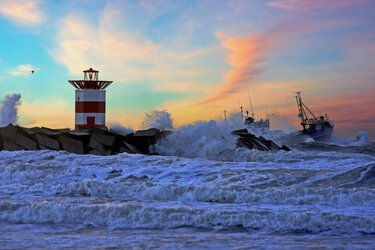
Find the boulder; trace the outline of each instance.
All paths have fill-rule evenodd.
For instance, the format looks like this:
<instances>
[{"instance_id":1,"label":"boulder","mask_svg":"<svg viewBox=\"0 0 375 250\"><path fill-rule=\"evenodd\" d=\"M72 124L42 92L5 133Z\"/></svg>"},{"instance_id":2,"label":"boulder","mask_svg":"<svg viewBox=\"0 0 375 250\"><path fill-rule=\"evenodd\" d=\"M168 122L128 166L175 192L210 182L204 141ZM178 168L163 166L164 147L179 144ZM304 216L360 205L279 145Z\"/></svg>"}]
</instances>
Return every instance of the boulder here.
<instances>
[{"instance_id":1,"label":"boulder","mask_svg":"<svg viewBox=\"0 0 375 250\"><path fill-rule=\"evenodd\" d=\"M59 142L58 140L51 138L42 134L36 134L36 139L40 146L43 146L49 149L58 150L60 149Z\"/></svg>"},{"instance_id":2,"label":"boulder","mask_svg":"<svg viewBox=\"0 0 375 250\"><path fill-rule=\"evenodd\" d=\"M91 135L90 142L94 140L95 141L99 142L101 144L106 147L111 148L114 146L115 141L115 137L113 136L101 134L99 134L95 133Z\"/></svg>"},{"instance_id":3,"label":"boulder","mask_svg":"<svg viewBox=\"0 0 375 250\"><path fill-rule=\"evenodd\" d=\"M122 142L122 145L121 145L123 149L124 150L128 150L124 152L131 151L127 153L135 153L142 154L143 152L135 146L125 142Z\"/></svg>"},{"instance_id":4,"label":"boulder","mask_svg":"<svg viewBox=\"0 0 375 250\"><path fill-rule=\"evenodd\" d=\"M68 128L62 128L60 129L54 129L51 131L63 133L68 133L72 131Z\"/></svg>"},{"instance_id":5,"label":"boulder","mask_svg":"<svg viewBox=\"0 0 375 250\"><path fill-rule=\"evenodd\" d=\"M29 150L37 150L38 148L38 147L37 143L23 135L19 133L17 133L16 138L16 144L20 146L24 149Z\"/></svg>"},{"instance_id":6,"label":"boulder","mask_svg":"<svg viewBox=\"0 0 375 250\"><path fill-rule=\"evenodd\" d=\"M16 139L17 129L14 125L10 124L9 125L5 127L1 127L0 130L0 135L3 139L4 140L8 140L6 141L11 142L15 143Z\"/></svg>"},{"instance_id":7,"label":"boulder","mask_svg":"<svg viewBox=\"0 0 375 250\"><path fill-rule=\"evenodd\" d=\"M12 151L23 150L23 148L17 145L13 142L5 140L3 140L2 150L3 148L3 150Z\"/></svg>"},{"instance_id":8,"label":"boulder","mask_svg":"<svg viewBox=\"0 0 375 250\"><path fill-rule=\"evenodd\" d=\"M103 154L96 150L91 150L87 152L89 153L88 154L100 155L104 155Z\"/></svg>"},{"instance_id":9,"label":"boulder","mask_svg":"<svg viewBox=\"0 0 375 250\"><path fill-rule=\"evenodd\" d=\"M150 146L156 144L157 140L161 138L162 134L160 130L153 128L152 129L144 130L139 130L132 134L125 136L124 142L137 148L140 153L145 154L150 154Z\"/></svg>"},{"instance_id":10,"label":"boulder","mask_svg":"<svg viewBox=\"0 0 375 250\"><path fill-rule=\"evenodd\" d=\"M51 149L46 147L42 145L39 145L39 149L42 150L51 150Z\"/></svg>"},{"instance_id":11,"label":"boulder","mask_svg":"<svg viewBox=\"0 0 375 250\"><path fill-rule=\"evenodd\" d=\"M118 151L118 153L128 153L133 154L136 152L131 151L128 147L122 146L121 145Z\"/></svg>"},{"instance_id":12,"label":"boulder","mask_svg":"<svg viewBox=\"0 0 375 250\"><path fill-rule=\"evenodd\" d=\"M156 138L156 139L160 138L161 134L161 131L155 128L150 128L152 129L143 130L139 130L135 132L134 136L137 137L147 137Z\"/></svg>"},{"instance_id":13,"label":"boulder","mask_svg":"<svg viewBox=\"0 0 375 250\"><path fill-rule=\"evenodd\" d=\"M85 154L83 142L81 140L73 139L66 135L63 135L59 137L59 142L61 143L62 149L68 152L74 153L77 154Z\"/></svg>"},{"instance_id":14,"label":"boulder","mask_svg":"<svg viewBox=\"0 0 375 250\"><path fill-rule=\"evenodd\" d=\"M68 133L63 134L71 138L79 140L83 142L84 149L85 148L87 148L91 135L90 133L79 131L72 131Z\"/></svg>"},{"instance_id":15,"label":"boulder","mask_svg":"<svg viewBox=\"0 0 375 250\"><path fill-rule=\"evenodd\" d=\"M242 129L238 130L232 131L232 134L238 136L237 141L237 146L240 147L245 147L251 149L256 149L261 151L280 150L285 150L289 151L290 150L287 146L280 147L274 142L272 140L268 140L263 137L264 136L256 137L255 135L251 134L245 129Z\"/></svg>"},{"instance_id":16,"label":"boulder","mask_svg":"<svg viewBox=\"0 0 375 250\"><path fill-rule=\"evenodd\" d=\"M96 152L97 152L101 155L110 155L112 153L111 149L104 146L98 138L93 135L92 135L90 139L90 141L88 147L89 153L95 151L97 151L94 153L97 154Z\"/></svg>"}]
</instances>

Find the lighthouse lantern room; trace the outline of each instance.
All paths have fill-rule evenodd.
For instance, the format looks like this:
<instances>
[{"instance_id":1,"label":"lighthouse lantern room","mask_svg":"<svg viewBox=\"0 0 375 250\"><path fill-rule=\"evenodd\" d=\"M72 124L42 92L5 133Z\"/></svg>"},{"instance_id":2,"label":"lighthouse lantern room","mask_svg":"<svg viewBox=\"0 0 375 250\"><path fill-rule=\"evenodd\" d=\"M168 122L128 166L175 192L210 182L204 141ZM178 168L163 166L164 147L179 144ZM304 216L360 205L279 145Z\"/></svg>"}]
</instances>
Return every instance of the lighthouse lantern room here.
<instances>
[{"instance_id":1,"label":"lighthouse lantern room","mask_svg":"<svg viewBox=\"0 0 375 250\"><path fill-rule=\"evenodd\" d=\"M90 69L83 71L84 75L84 80L69 80L69 83L76 88L75 93L75 129L92 127L101 128L105 127L105 101L106 92L105 88L109 86L113 81L99 81L99 71L93 70L91 67Z\"/></svg>"}]
</instances>

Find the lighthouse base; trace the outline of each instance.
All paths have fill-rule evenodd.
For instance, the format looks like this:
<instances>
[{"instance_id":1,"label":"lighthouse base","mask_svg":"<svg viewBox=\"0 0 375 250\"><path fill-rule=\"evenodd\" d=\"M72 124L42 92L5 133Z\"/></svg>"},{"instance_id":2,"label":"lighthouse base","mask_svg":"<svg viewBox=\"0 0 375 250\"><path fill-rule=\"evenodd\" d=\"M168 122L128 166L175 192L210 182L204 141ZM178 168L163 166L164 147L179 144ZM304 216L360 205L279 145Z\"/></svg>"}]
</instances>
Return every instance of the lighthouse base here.
<instances>
[{"instance_id":1,"label":"lighthouse base","mask_svg":"<svg viewBox=\"0 0 375 250\"><path fill-rule=\"evenodd\" d=\"M96 128L105 128L105 90L84 89L82 90L76 90L76 98L75 129L95 127Z\"/></svg>"}]
</instances>

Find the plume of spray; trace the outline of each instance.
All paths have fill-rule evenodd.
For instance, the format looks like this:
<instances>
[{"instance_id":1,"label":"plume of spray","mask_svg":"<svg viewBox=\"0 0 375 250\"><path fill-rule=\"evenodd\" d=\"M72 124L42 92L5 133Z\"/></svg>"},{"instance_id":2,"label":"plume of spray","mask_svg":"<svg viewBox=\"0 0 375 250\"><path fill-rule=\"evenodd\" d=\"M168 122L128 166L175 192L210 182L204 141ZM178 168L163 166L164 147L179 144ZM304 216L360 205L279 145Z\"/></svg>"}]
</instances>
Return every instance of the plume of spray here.
<instances>
[{"instance_id":1,"label":"plume of spray","mask_svg":"<svg viewBox=\"0 0 375 250\"><path fill-rule=\"evenodd\" d=\"M21 95L19 94L9 94L11 95L6 95L4 99L1 103L0 114L0 127L2 127L6 126L11 123L12 124L16 124L18 119L17 113L18 109L18 106L21 105Z\"/></svg>"},{"instance_id":2,"label":"plume of spray","mask_svg":"<svg viewBox=\"0 0 375 250\"><path fill-rule=\"evenodd\" d=\"M234 130L240 129L244 129L245 127L245 125L243 123L243 118L241 114L242 113L235 113L230 115L227 121L229 126Z\"/></svg>"},{"instance_id":3,"label":"plume of spray","mask_svg":"<svg viewBox=\"0 0 375 250\"><path fill-rule=\"evenodd\" d=\"M145 118L141 125L142 129L146 129L155 128L161 130L174 130L173 125L173 120L168 112L164 110L162 111L156 110L154 110L148 113L147 112Z\"/></svg>"},{"instance_id":4,"label":"plume of spray","mask_svg":"<svg viewBox=\"0 0 375 250\"><path fill-rule=\"evenodd\" d=\"M242 122L241 114L233 114L228 120L216 121L213 120L205 122L199 122L182 127L158 141L150 150L161 155L185 157L188 158L198 158L219 161L257 161L272 158L273 156L264 152L237 147L237 136L233 135L232 131L236 129L241 129L245 128Z\"/></svg>"},{"instance_id":5,"label":"plume of spray","mask_svg":"<svg viewBox=\"0 0 375 250\"><path fill-rule=\"evenodd\" d=\"M283 116L279 116L281 115L277 112L274 112L266 115L266 119L269 119L271 128L273 130L281 130L285 133L292 133L297 131L297 130L294 126L289 123L287 117Z\"/></svg>"},{"instance_id":6,"label":"plume of spray","mask_svg":"<svg viewBox=\"0 0 375 250\"><path fill-rule=\"evenodd\" d=\"M224 161L229 160L233 160L236 156L235 152L236 148L236 138L231 133L232 129L226 121L218 122L212 120L208 122L200 122L180 128L163 139L158 141L154 148L156 152L163 155L176 156L191 158L200 158L214 160L220 160Z\"/></svg>"},{"instance_id":7,"label":"plume of spray","mask_svg":"<svg viewBox=\"0 0 375 250\"><path fill-rule=\"evenodd\" d=\"M358 132L355 139L353 140L350 139L344 136L336 135L334 135L327 141L328 143L344 147L346 146L353 147L367 146L372 145L372 143L369 139L368 137L368 133L364 131L359 131L361 132Z\"/></svg>"}]
</instances>

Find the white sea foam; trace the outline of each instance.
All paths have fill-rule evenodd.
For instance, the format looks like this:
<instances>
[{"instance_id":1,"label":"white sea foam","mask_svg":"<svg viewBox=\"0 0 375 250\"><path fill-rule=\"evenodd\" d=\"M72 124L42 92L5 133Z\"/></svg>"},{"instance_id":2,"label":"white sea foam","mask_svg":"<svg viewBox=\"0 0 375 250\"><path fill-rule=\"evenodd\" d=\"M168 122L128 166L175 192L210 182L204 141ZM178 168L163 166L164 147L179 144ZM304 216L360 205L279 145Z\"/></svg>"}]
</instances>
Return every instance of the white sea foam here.
<instances>
[{"instance_id":1,"label":"white sea foam","mask_svg":"<svg viewBox=\"0 0 375 250\"><path fill-rule=\"evenodd\" d=\"M354 146L358 147L363 146L367 146L372 144L368 137L368 133L364 131L359 131L361 132L358 132L355 139L353 140L350 139L344 136L334 135L328 142L328 143L340 146Z\"/></svg>"},{"instance_id":2,"label":"white sea foam","mask_svg":"<svg viewBox=\"0 0 375 250\"><path fill-rule=\"evenodd\" d=\"M375 158L367 155L329 152L303 152L294 150L290 152L261 152L252 150L238 152L243 161L233 162L214 161L196 158L183 158L175 156L150 156L135 154L124 154L109 156L77 155L59 151L0 151L0 223L10 224L15 223L62 226L67 225L72 228L92 227L109 228L142 228L146 229L188 227L231 230L237 228L267 232L324 232L352 234L375 232L375 192L372 187ZM230 135L225 127L210 130L210 126L222 126L212 122L199 124L214 134L221 130L224 138ZM244 161L246 155L252 161Z\"/></svg>"},{"instance_id":3,"label":"white sea foam","mask_svg":"<svg viewBox=\"0 0 375 250\"><path fill-rule=\"evenodd\" d=\"M218 123L212 120L208 122L199 122L193 125L189 125L181 128L165 138L157 142L155 146L155 151L160 154L164 155L179 156L183 157L230 161L236 157L236 140L235 136L231 134L231 129L226 122Z\"/></svg>"},{"instance_id":4,"label":"white sea foam","mask_svg":"<svg viewBox=\"0 0 375 250\"><path fill-rule=\"evenodd\" d=\"M260 205L256 206L238 205L234 206L224 205L210 205L206 204L194 205L181 204L177 202L166 202L159 204L151 202L129 201L119 201L89 200L85 203L77 204L74 200L68 201L58 200L23 202L16 202L0 201L0 208L2 212L0 216L0 221L11 223L25 223L82 224L86 226L118 228L164 228L193 227L229 229L237 227L252 229L261 229L270 232L309 232L318 233L328 231L335 233L347 233L360 232L371 233L375 232L375 225L374 212L369 212L362 216L358 216L361 211L352 210L348 212L345 207L336 207L322 211L310 206L268 206Z\"/></svg>"}]
</instances>

